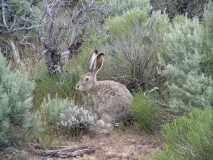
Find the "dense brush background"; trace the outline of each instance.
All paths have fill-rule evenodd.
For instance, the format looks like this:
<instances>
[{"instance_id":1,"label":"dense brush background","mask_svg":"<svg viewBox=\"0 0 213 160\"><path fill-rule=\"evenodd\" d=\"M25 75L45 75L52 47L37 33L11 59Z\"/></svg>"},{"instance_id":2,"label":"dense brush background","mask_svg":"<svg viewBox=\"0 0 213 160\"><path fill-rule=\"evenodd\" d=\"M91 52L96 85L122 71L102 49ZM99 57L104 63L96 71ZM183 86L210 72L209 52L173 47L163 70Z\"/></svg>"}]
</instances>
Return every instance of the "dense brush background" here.
<instances>
[{"instance_id":1,"label":"dense brush background","mask_svg":"<svg viewBox=\"0 0 213 160\"><path fill-rule=\"evenodd\" d=\"M102 9L95 13L87 13L87 16L98 20L95 24L81 28L71 28L68 32L65 28L56 30L51 34L45 34L51 32L48 27L42 26L44 21L48 25L48 14L46 19L36 26L37 19L41 18L44 11L39 9L46 1L38 1L12 0L7 2L1 1L0 22L0 48L0 146L22 145L29 141L38 142L41 147L49 147L63 136L67 137L79 136L80 132L88 130L95 126L93 116L88 107L82 105L82 98L80 93L75 90L75 86L79 79L80 75L86 72L87 61L91 50L95 47L106 55L105 62L97 77L100 80L113 80L124 84L134 96L134 100L128 109L133 112L137 123L147 132L160 132L164 138L166 148L155 156L155 160L198 159L213 159L213 128L212 124L213 118L213 72L212 68L213 60L213 1L149 0L108 0L106 5L100 0L95 0L94 7ZM69 17L63 9L81 7L80 3L90 5L90 0L80 1L72 1L60 0L56 3L63 3L62 9L58 9L59 14L55 14L55 20L62 21ZM57 31L58 35L62 34L61 41L54 42L54 37L50 37ZM56 56L65 52L64 48L68 48L68 57ZM69 41L76 40L67 47L65 43ZM53 72L54 65L62 67L54 69L58 72ZM56 1L52 0L47 3L53 3ZM31 11L38 16L31 15ZM16 17L20 21L14 21ZM10 8L14 12L9 12ZM97 17L101 15L101 19Z\"/></svg>"}]
</instances>

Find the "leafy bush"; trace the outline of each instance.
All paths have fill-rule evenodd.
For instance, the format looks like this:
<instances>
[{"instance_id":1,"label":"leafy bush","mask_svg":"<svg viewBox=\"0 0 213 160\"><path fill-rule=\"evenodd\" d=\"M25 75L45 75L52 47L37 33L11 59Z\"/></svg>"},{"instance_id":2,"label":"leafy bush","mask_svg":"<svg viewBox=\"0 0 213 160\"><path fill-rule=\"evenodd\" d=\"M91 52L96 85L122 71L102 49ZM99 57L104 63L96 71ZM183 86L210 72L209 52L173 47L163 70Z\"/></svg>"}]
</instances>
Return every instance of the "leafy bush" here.
<instances>
[{"instance_id":1,"label":"leafy bush","mask_svg":"<svg viewBox=\"0 0 213 160\"><path fill-rule=\"evenodd\" d=\"M156 118L159 116L160 110L159 106L155 103L152 102L141 94L142 93L137 93L134 95L134 99L133 101L130 105L129 108L130 110L133 114L139 124L147 131L152 131L154 128Z\"/></svg>"},{"instance_id":2,"label":"leafy bush","mask_svg":"<svg viewBox=\"0 0 213 160\"><path fill-rule=\"evenodd\" d=\"M202 63L202 67L204 71L212 76L213 76L213 55L212 57L213 51L213 3L211 0L206 7L204 13L204 23L206 32L205 33L204 44L206 45L203 45L203 49L207 55L207 57L210 57L209 60Z\"/></svg>"},{"instance_id":3,"label":"leafy bush","mask_svg":"<svg viewBox=\"0 0 213 160\"><path fill-rule=\"evenodd\" d=\"M69 62L69 64L65 64L64 69L65 70L67 70L67 76L63 84L61 84L61 75L50 76L46 67L43 63L40 63L34 64L32 69L30 70L31 76L34 79L36 83L36 87L34 91L33 103L34 105L32 109L36 111L39 110L44 98L45 97L50 96L50 98L55 98L53 97L57 94L57 98L61 98L78 99L79 97L79 93L75 91L75 86L78 81L80 76L83 72L83 69L79 66L81 65L76 65L77 62L73 64L73 62Z\"/></svg>"},{"instance_id":4,"label":"leafy bush","mask_svg":"<svg viewBox=\"0 0 213 160\"><path fill-rule=\"evenodd\" d=\"M114 16L109 17L105 22L106 27L112 37L121 39L126 36L130 34L129 33L135 25L143 23L147 18L151 11L151 7L149 1L150 0L134 0L130 1L126 0L116 0L113 5L112 10L112 14L113 12Z\"/></svg>"},{"instance_id":5,"label":"leafy bush","mask_svg":"<svg viewBox=\"0 0 213 160\"><path fill-rule=\"evenodd\" d=\"M8 130L9 126L9 117L8 119L7 115L9 112L10 111L8 107L7 108L9 98L8 98L7 94L3 93L3 88L1 84L0 89L0 111L1 109L0 116L0 146L4 144L8 141L6 135L8 134L6 134Z\"/></svg>"},{"instance_id":6,"label":"leafy bush","mask_svg":"<svg viewBox=\"0 0 213 160\"><path fill-rule=\"evenodd\" d=\"M45 98L41 106L40 111L42 116L43 122L46 125L51 125L56 126L56 124L61 113L71 105L72 106L74 106L74 102L67 99L62 99L57 97L57 95L56 94L55 98L51 98L49 94L46 100L46 98Z\"/></svg>"},{"instance_id":7,"label":"leafy bush","mask_svg":"<svg viewBox=\"0 0 213 160\"><path fill-rule=\"evenodd\" d=\"M105 25L106 23L107 28L109 31L111 36L114 37L118 38L122 38L126 36L128 36L127 35L134 25L139 24L140 24L146 20L149 14L144 11L139 9L132 9L134 10L127 11L121 16L117 16L110 18L106 19Z\"/></svg>"},{"instance_id":8,"label":"leafy bush","mask_svg":"<svg viewBox=\"0 0 213 160\"><path fill-rule=\"evenodd\" d=\"M141 23L131 23L131 25L127 25L121 26L125 29L132 28L128 31L124 37L123 34L122 28L116 23L121 23L116 20L107 23L111 28L110 33L114 32L112 33L115 35L111 37L108 43L105 43L101 49L106 55L106 62L102 70L103 76L107 76L106 79L115 79L120 82L126 84L130 90L134 89L143 88L144 90L150 87L159 86L161 82L158 75L156 67L158 64L158 60L157 56L158 48L162 42L162 38L163 36L162 32L168 29L169 25L169 20L166 14L162 14L159 12L153 12L152 16L148 17ZM123 14L122 20L128 21L129 16ZM121 40L119 36L123 36ZM121 31L121 35L119 32L116 31ZM142 13L143 11L138 10ZM116 22L113 26L114 21Z\"/></svg>"},{"instance_id":9,"label":"leafy bush","mask_svg":"<svg viewBox=\"0 0 213 160\"><path fill-rule=\"evenodd\" d=\"M198 18L191 19L185 18L182 23L175 23L171 29L171 33L165 33L164 38L164 48L159 61L162 66L163 70L159 70L159 72L162 76L166 77L167 82L165 84L166 90L169 95L167 100L169 105L175 113L180 113L189 112L193 107L197 107L202 108L210 104L213 97L213 82L211 78L203 72L201 68L201 64L207 61L206 50L204 46L206 46L204 37L204 28L199 22Z\"/></svg>"},{"instance_id":10,"label":"leafy bush","mask_svg":"<svg viewBox=\"0 0 213 160\"><path fill-rule=\"evenodd\" d=\"M71 131L76 131L78 132L82 130L86 130L90 128L95 126L94 118L92 114L87 110L81 107L76 106L72 107L74 106L70 107L62 113L60 114L59 123L59 124L62 129L70 132Z\"/></svg>"},{"instance_id":11,"label":"leafy bush","mask_svg":"<svg viewBox=\"0 0 213 160\"><path fill-rule=\"evenodd\" d=\"M197 108L192 110L192 111L189 115L185 116L179 118L174 120L173 122L169 123L163 125L162 135L163 135L165 140L166 146L165 150L163 152L159 153L155 156L155 160L166 160L164 159L173 160L190 160L188 159L195 160L199 160L212 159L213 157L213 122L212 124L213 118L213 111L210 107L206 107L206 108L202 110Z\"/></svg>"},{"instance_id":12,"label":"leafy bush","mask_svg":"<svg viewBox=\"0 0 213 160\"><path fill-rule=\"evenodd\" d=\"M40 147L44 148L51 147L54 142L58 140L59 136L61 135L58 126L58 121L61 113L65 111L69 106L74 106L74 102L71 100L59 98L56 94L52 99L50 95L49 95L45 98L44 98L42 103L40 107L41 121L41 129L36 138L38 139L40 146Z\"/></svg>"},{"instance_id":13,"label":"leafy bush","mask_svg":"<svg viewBox=\"0 0 213 160\"><path fill-rule=\"evenodd\" d=\"M155 34L157 34L154 36L160 35L158 36L162 35L162 31L164 34L164 32L166 33L170 31L170 29L171 25L170 25L168 16L164 11L163 13L160 11L153 11L150 17L149 17L144 25L145 30L149 31L147 36L149 36Z\"/></svg>"},{"instance_id":14,"label":"leafy bush","mask_svg":"<svg viewBox=\"0 0 213 160\"><path fill-rule=\"evenodd\" d=\"M88 129L89 127L94 126L94 119L91 113L81 107L76 106L72 100L58 98L57 95L53 98L51 99L49 95L48 95L47 99L44 99L44 101L41 106L41 110L40 110L42 117L43 121L42 122L44 130L43 129L43 134L55 134L63 132L64 133L73 134L77 131Z\"/></svg>"},{"instance_id":15,"label":"leafy bush","mask_svg":"<svg viewBox=\"0 0 213 160\"><path fill-rule=\"evenodd\" d=\"M150 4L150 0L130 0L132 1L126 0L115 0L113 4L112 8L110 8L110 12L109 12L111 15L112 16L118 15L119 16L121 15L128 10L137 9L135 8L146 11L146 13L150 13L152 8Z\"/></svg>"},{"instance_id":16,"label":"leafy bush","mask_svg":"<svg viewBox=\"0 0 213 160\"><path fill-rule=\"evenodd\" d=\"M38 125L37 121L35 118L35 114L30 113L29 109L30 110L32 106L32 93L35 86L35 84L33 81L29 81L27 73L18 71L14 73L13 74L10 70L10 66L7 66L4 58L1 53L0 56L0 111L1 109L0 118L0 146L5 145L11 142L12 141L17 141L19 137L20 139L22 134L23 137L24 135L23 133L28 131L31 129L36 129ZM16 131L11 131L16 127ZM22 133L20 135L19 130Z\"/></svg>"},{"instance_id":17,"label":"leafy bush","mask_svg":"<svg viewBox=\"0 0 213 160\"><path fill-rule=\"evenodd\" d=\"M213 14L212 16L213 10L213 2L211 1L210 0L208 4L205 8L204 13L204 19L205 23L208 28L209 29L211 30L209 31L212 31L213 27L212 29L213 25ZM211 33L213 32L209 32Z\"/></svg>"}]
</instances>

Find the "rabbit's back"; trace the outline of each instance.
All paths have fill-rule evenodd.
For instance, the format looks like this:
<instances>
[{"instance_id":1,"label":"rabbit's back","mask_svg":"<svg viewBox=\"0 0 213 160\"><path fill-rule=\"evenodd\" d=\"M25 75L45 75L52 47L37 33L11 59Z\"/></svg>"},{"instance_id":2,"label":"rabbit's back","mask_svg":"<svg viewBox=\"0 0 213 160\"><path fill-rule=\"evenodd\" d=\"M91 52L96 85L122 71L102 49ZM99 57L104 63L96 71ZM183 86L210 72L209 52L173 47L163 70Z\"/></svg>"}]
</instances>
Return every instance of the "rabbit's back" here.
<instances>
[{"instance_id":1,"label":"rabbit's back","mask_svg":"<svg viewBox=\"0 0 213 160\"><path fill-rule=\"evenodd\" d=\"M117 82L113 81L96 81L92 88L91 87L90 93L94 102L94 110L99 114L100 118L107 121L111 123L128 119L130 115L126 109L133 99L132 95L131 94L125 86Z\"/></svg>"}]
</instances>

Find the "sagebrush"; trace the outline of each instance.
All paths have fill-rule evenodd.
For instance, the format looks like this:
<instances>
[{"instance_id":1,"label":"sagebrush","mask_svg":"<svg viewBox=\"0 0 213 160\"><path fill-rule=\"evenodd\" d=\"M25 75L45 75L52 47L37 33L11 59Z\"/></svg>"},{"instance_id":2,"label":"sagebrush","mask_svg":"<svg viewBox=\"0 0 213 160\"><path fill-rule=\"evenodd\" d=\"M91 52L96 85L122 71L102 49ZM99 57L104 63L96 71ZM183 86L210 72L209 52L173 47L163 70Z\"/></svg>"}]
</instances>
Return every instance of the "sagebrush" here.
<instances>
[{"instance_id":1,"label":"sagebrush","mask_svg":"<svg viewBox=\"0 0 213 160\"><path fill-rule=\"evenodd\" d=\"M66 136L70 136L75 135L75 133L81 130L87 130L91 127L95 126L95 124L93 116L89 111L83 108L76 105L75 104L73 100L63 99L58 97L57 95L53 98L51 98L49 94L48 97L44 99L43 103L42 103L40 111L42 119L42 125L44 129L42 134L46 135L51 134L59 135L60 133L64 133L69 134Z\"/></svg>"},{"instance_id":2,"label":"sagebrush","mask_svg":"<svg viewBox=\"0 0 213 160\"><path fill-rule=\"evenodd\" d=\"M35 129L38 129L39 121L39 117L36 118L36 114L29 112L32 107L33 90L35 87L34 81L29 80L28 74L24 71L20 72L21 71L11 72L10 69L10 65L7 65L4 57L0 53L0 111L1 109L0 118L0 145L7 145L11 143L11 141L16 142L22 137L26 136L27 131Z\"/></svg>"},{"instance_id":3,"label":"sagebrush","mask_svg":"<svg viewBox=\"0 0 213 160\"><path fill-rule=\"evenodd\" d=\"M204 27L200 23L198 18L189 19L185 16L182 20L177 23L174 23L169 33L164 33L164 41L163 52L159 55L159 60L161 67L159 70L159 72L162 76L166 78L165 87L167 98L167 102L169 106L172 110L178 114L183 114L192 110L193 107L197 107L202 108L211 104L211 101L213 97L213 82L210 76L206 74L204 70L202 64L208 61L208 56L209 52L208 47L203 47L206 46L205 37L205 31Z\"/></svg>"},{"instance_id":4,"label":"sagebrush","mask_svg":"<svg viewBox=\"0 0 213 160\"><path fill-rule=\"evenodd\" d=\"M169 20L166 14L162 14L158 11L159 12L153 12L152 16L148 17L148 13L143 10L135 9L128 12L124 12L122 16L117 16L106 20L106 24L110 33L110 37L109 42L104 43L102 47L100 47L103 52L106 53L106 63L103 69L103 75L108 79L112 79L120 82L127 85L128 89L132 90L136 90L141 89L146 90L156 86L160 86L162 84L161 79L157 73L158 59L157 57L158 53L159 46L162 45L163 36L163 32L169 29ZM136 17L140 17L133 20L132 19L133 14L135 18Z\"/></svg>"},{"instance_id":5,"label":"sagebrush","mask_svg":"<svg viewBox=\"0 0 213 160\"><path fill-rule=\"evenodd\" d=\"M70 107L61 113L59 119L59 125L63 131L64 130L69 131L68 133L72 131L76 131L78 132L82 130L86 130L90 129L90 128L95 126L95 123L93 114L87 110L81 107L75 106L74 107Z\"/></svg>"}]
</instances>

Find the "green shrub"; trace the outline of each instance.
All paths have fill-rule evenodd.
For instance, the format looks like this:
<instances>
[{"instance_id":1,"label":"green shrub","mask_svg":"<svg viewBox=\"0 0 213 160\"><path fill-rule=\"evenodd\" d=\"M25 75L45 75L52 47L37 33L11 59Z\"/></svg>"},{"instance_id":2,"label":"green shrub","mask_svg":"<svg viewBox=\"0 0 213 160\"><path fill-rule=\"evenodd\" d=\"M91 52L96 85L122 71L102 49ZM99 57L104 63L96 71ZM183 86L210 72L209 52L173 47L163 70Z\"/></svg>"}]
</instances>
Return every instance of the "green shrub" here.
<instances>
[{"instance_id":1,"label":"green shrub","mask_svg":"<svg viewBox=\"0 0 213 160\"><path fill-rule=\"evenodd\" d=\"M51 125L56 126L56 121L57 123L60 114L66 109L70 106L74 106L74 102L67 99L64 99L58 98L57 94L54 98L49 97L51 96L49 94L46 99L45 97L44 100L42 104L41 105L40 111L42 116L43 122L46 125Z\"/></svg>"},{"instance_id":2,"label":"green shrub","mask_svg":"<svg viewBox=\"0 0 213 160\"><path fill-rule=\"evenodd\" d=\"M44 129L42 134L46 135L50 134L54 134L56 135L62 133L70 134L73 135L81 130L86 130L95 125L93 116L90 112L86 110L81 107L76 106L72 100L58 98L57 95L53 98L51 99L49 95L48 95L47 99L44 99L43 103L42 103L40 112L42 117L42 121L43 127Z\"/></svg>"},{"instance_id":3,"label":"green shrub","mask_svg":"<svg viewBox=\"0 0 213 160\"><path fill-rule=\"evenodd\" d=\"M106 57L104 65L100 73L104 73L102 77L107 76L106 79L110 79L112 78L119 82L127 84L127 86L130 90L135 89L141 88L143 89L152 88L160 85L158 80L160 80L158 77L157 70L158 60L157 56L158 48L161 45L163 36L162 32L169 28L169 21L168 16L159 12L153 12L151 16L146 18L143 23L132 23L131 28L127 35L120 39L121 34L119 33L114 34L114 36L110 37L110 42L104 44L104 46L100 47L103 52L106 53ZM121 31L119 25L114 25L115 31ZM124 18L125 16L122 18L126 21L128 21L128 18ZM123 28L124 30L128 27L124 25ZM116 24L121 22L115 20ZM115 19L119 18L121 17L117 17Z\"/></svg>"},{"instance_id":4,"label":"green shrub","mask_svg":"<svg viewBox=\"0 0 213 160\"><path fill-rule=\"evenodd\" d=\"M176 15L173 20L173 23L178 24L183 24L185 20L186 17L183 15Z\"/></svg>"},{"instance_id":5,"label":"green shrub","mask_svg":"<svg viewBox=\"0 0 213 160\"><path fill-rule=\"evenodd\" d=\"M6 135L8 134L6 134L8 130L9 126L9 117L8 119L7 115L9 112L10 111L8 107L6 106L8 106L8 102L9 98L8 98L7 94L3 93L3 88L1 84L0 89L0 111L1 109L0 116L0 146L8 141ZM1 65L1 61L0 63Z\"/></svg>"},{"instance_id":6,"label":"green shrub","mask_svg":"<svg viewBox=\"0 0 213 160\"><path fill-rule=\"evenodd\" d=\"M36 135L36 139L38 139L40 146L40 147L44 148L51 147L55 141L59 140L61 135L59 129L58 125L60 114L65 110L71 105L75 106L74 105L74 102L71 100L59 98L56 93L56 95L53 97L49 96L51 95L47 95L47 97L43 99L43 101L40 107L41 123L41 128L40 132Z\"/></svg>"},{"instance_id":7,"label":"green shrub","mask_svg":"<svg viewBox=\"0 0 213 160\"><path fill-rule=\"evenodd\" d=\"M213 111L210 106L203 109L194 108L190 114L189 112L189 115L178 118L173 121L174 122L168 123L163 125L163 129L161 133L164 137L166 145L165 149L163 152L159 153L155 156L155 160L167 160L165 159L172 160L203 160L212 159L213 157L213 122L212 124L213 118Z\"/></svg>"},{"instance_id":8,"label":"green shrub","mask_svg":"<svg viewBox=\"0 0 213 160\"><path fill-rule=\"evenodd\" d=\"M204 71L212 76L213 76L213 55L212 57L213 51L213 3L211 0L206 7L204 13L204 20L203 24L205 25L205 33L203 49L205 52L205 54L210 58L206 61L202 63L202 67Z\"/></svg>"},{"instance_id":9,"label":"green shrub","mask_svg":"<svg viewBox=\"0 0 213 160\"><path fill-rule=\"evenodd\" d=\"M109 31L109 32L112 37L121 38L122 38L128 35L128 34L134 25L139 24L140 24L146 20L149 14L144 11L139 9L134 9L129 11L124 12L122 16L117 16L110 18L106 19L106 23L105 21L106 26Z\"/></svg>"},{"instance_id":10,"label":"green shrub","mask_svg":"<svg viewBox=\"0 0 213 160\"><path fill-rule=\"evenodd\" d=\"M132 0L131 2L127 0L116 0L114 3L111 11L113 16L109 17L105 22L106 27L112 37L121 39L130 34L132 33L129 33L135 25L143 23L147 18L151 11L151 7L149 1L150 0Z\"/></svg>"},{"instance_id":11,"label":"green shrub","mask_svg":"<svg viewBox=\"0 0 213 160\"><path fill-rule=\"evenodd\" d=\"M19 138L24 137L25 133L31 129L36 129L38 125L38 120L34 119L36 115L29 112L32 106L32 97L33 99L32 93L35 86L34 82L29 80L28 75L24 72L17 71L13 74L10 70L10 66L7 66L4 58L1 53L0 56L0 111L1 109L0 118L0 146L9 144L11 141L16 142Z\"/></svg>"},{"instance_id":12,"label":"green shrub","mask_svg":"<svg viewBox=\"0 0 213 160\"><path fill-rule=\"evenodd\" d=\"M136 26L144 24L146 30L156 31L157 32L161 29L165 30L165 32L168 28L169 19L167 15L168 14L163 13L162 15L161 11L153 11L151 15L150 14L149 5L143 5L143 7L142 8L138 7L136 7L128 9L125 11L120 15L118 15L108 18L105 23L107 28L112 36L117 38L128 35L130 30L132 29ZM142 31L144 29L143 27Z\"/></svg>"},{"instance_id":13,"label":"green shrub","mask_svg":"<svg viewBox=\"0 0 213 160\"><path fill-rule=\"evenodd\" d=\"M152 102L141 94L142 93L137 93L134 95L134 99L133 101L130 105L129 108L130 110L133 114L139 124L147 131L152 131L154 128L156 118L159 116L160 110L159 106L155 103Z\"/></svg>"},{"instance_id":14,"label":"green shrub","mask_svg":"<svg viewBox=\"0 0 213 160\"><path fill-rule=\"evenodd\" d=\"M170 107L174 112L183 114L185 112L189 112L194 107L198 107L202 108L210 104L213 97L213 82L210 76L206 75L201 68L201 64L207 60L206 51L205 47L203 47L204 43L205 31L203 27L199 22L198 18L190 19L186 18L182 23L174 23L173 27L170 33L164 33L164 47L163 54L161 54L159 61L163 69L158 72L167 79L166 84L165 82L166 92L170 94L167 100Z\"/></svg>"},{"instance_id":15,"label":"green shrub","mask_svg":"<svg viewBox=\"0 0 213 160\"><path fill-rule=\"evenodd\" d=\"M170 31L171 25L170 25L168 16L165 12L161 13L160 11L153 11L153 12L150 17L149 17L144 25L145 30L147 30L148 35L146 36L149 36L153 34L157 34L155 36L159 35L160 36L162 35L162 31L164 34L164 32L166 33Z\"/></svg>"},{"instance_id":16,"label":"green shrub","mask_svg":"<svg viewBox=\"0 0 213 160\"><path fill-rule=\"evenodd\" d=\"M33 110L38 111L43 101L44 97L50 96L50 98L54 98L54 97L57 93L58 98L78 99L79 97L79 93L75 91L75 86L78 81L80 76L83 72L83 71L79 64L78 66L75 62L73 65L73 62L68 62L71 64L65 64L64 66L64 70L67 70L67 76L63 84L61 84L61 78L62 78L60 74L54 76L50 76L47 69L45 65L40 63L36 64L30 72L31 72L31 77L35 80L36 84L36 87L33 93L34 94L33 101L34 107L33 105Z\"/></svg>"},{"instance_id":17,"label":"green shrub","mask_svg":"<svg viewBox=\"0 0 213 160\"><path fill-rule=\"evenodd\" d=\"M213 25L213 14L212 16L213 12L213 2L211 1L210 0L208 4L205 8L204 13L204 20L206 25L210 31L213 31L213 27L212 29ZM212 32L209 33L213 34Z\"/></svg>"},{"instance_id":18,"label":"green shrub","mask_svg":"<svg viewBox=\"0 0 213 160\"><path fill-rule=\"evenodd\" d=\"M110 12L109 12L111 16L115 16L116 15L120 16L121 15L128 10L137 9L135 8L142 10L143 10L148 14L150 13L152 8L150 4L150 0L130 0L132 1L126 0L115 0L112 7L110 8Z\"/></svg>"}]
</instances>

